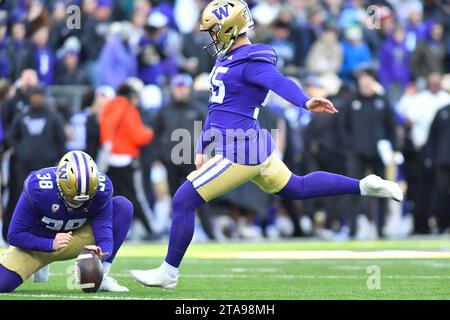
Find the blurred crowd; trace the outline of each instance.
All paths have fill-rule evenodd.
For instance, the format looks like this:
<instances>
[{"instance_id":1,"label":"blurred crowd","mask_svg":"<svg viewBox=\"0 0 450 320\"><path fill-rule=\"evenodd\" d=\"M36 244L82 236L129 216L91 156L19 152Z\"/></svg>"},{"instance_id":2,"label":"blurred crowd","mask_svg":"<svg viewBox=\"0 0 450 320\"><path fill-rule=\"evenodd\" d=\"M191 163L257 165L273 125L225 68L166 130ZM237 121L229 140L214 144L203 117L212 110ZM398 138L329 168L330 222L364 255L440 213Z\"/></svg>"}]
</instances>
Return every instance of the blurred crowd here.
<instances>
[{"instance_id":1,"label":"blurred crowd","mask_svg":"<svg viewBox=\"0 0 450 320\"><path fill-rule=\"evenodd\" d=\"M404 237L413 234L436 234L450 232L450 3L445 0L321 0L248 0L256 28L250 33L251 41L269 43L278 52L278 69L291 77L311 96L329 97L340 111L338 115L311 114L273 95L267 108L261 109L259 120L263 127L274 130L278 143L277 152L293 172L302 175L318 169L361 178L370 173L401 182L406 194L404 203L347 196L301 201L283 200L263 193L250 182L199 209L195 239L200 240L248 239L313 236L334 240ZM128 238L152 240L167 234L170 223L170 198L194 167L191 160L184 164L174 163L172 155L180 139L172 134L177 128L190 132L192 151L196 141L195 121L202 121L206 116L209 90L208 75L215 61L201 50L211 40L209 34L199 31L199 18L207 0L12 0L0 2L0 140L2 144L2 223L4 236L26 177L33 170L54 165L67 150L84 150L96 159L101 170L107 172L114 184L114 193L128 197L134 204L136 221Z\"/></svg>"}]
</instances>

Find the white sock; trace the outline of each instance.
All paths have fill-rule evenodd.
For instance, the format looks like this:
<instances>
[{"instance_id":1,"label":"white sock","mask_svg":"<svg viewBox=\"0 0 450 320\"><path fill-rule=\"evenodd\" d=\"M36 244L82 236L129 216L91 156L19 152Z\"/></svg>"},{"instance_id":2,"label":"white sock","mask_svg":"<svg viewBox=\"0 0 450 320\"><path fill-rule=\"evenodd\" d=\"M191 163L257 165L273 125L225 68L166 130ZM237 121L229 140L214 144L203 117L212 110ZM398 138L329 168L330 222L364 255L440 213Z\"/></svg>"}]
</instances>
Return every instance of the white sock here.
<instances>
[{"instance_id":1,"label":"white sock","mask_svg":"<svg viewBox=\"0 0 450 320\"><path fill-rule=\"evenodd\" d=\"M109 274L112 264L113 263L107 262L106 261L102 263L103 265L103 269L104 273Z\"/></svg>"},{"instance_id":2,"label":"white sock","mask_svg":"<svg viewBox=\"0 0 450 320\"><path fill-rule=\"evenodd\" d=\"M164 261L161 266L162 269L166 271L169 275L171 277L176 277L178 274L178 268L172 266L165 261Z\"/></svg>"}]
</instances>

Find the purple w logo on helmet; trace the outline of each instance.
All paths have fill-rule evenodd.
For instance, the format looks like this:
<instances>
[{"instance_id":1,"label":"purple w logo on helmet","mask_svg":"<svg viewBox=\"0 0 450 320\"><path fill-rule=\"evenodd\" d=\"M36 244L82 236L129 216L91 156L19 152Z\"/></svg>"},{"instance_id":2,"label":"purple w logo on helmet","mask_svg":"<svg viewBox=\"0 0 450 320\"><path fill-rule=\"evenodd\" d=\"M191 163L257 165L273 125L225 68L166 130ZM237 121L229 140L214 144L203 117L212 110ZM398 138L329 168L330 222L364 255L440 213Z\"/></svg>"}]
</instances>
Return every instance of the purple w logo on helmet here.
<instances>
[{"instance_id":1,"label":"purple w logo on helmet","mask_svg":"<svg viewBox=\"0 0 450 320\"><path fill-rule=\"evenodd\" d=\"M67 169L67 162L65 163L60 167L59 172L59 179L64 180L68 180Z\"/></svg>"},{"instance_id":2,"label":"purple w logo on helmet","mask_svg":"<svg viewBox=\"0 0 450 320\"><path fill-rule=\"evenodd\" d=\"M223 17L227 17L229 16L229 12L228 9L229 5L227 4L223 6L216 9L212 11L216 17L220 20L222 20Z\"/></svg>"}]
</instances>

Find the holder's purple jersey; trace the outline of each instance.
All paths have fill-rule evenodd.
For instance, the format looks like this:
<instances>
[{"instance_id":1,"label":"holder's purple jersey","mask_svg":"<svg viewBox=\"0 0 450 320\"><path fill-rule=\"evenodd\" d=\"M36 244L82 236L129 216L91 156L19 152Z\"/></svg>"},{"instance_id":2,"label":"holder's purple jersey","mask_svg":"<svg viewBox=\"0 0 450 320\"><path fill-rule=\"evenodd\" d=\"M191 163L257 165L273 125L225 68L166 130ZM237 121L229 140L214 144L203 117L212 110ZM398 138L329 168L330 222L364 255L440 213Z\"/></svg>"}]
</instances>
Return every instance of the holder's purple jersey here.
<instances>
[{"instance_id":1,"label":"holder's purple jersey","mask_svg":"<svg viewBox=\"0 0 450 320\"><path fill-rule=\"evenodd\" d=\"M112 253L113 249L112 218L112 201L113 187L111 182L105 174L99 173L99 189L92 199L78 208L68 208L60 196L56 182L56 167L51 167L32 172L27 178L24 184L24 189L14 212L8 234L8 243L16 247L28 250L47 252L53 252L53 240L57 233L73 231L79 229L88 222L90 222L96 243L104 252Z\"/></svg>"},{"instance_id":2,"label":"holder's purple jersey","mask_svg":"<svg viewBox=\"0 0 450 320\"><path fill-rule=\"evenodd\" d=\"M265 44L248 44L237 48L225 56L217 58L216 63L209 77L210 88L209 111L201 137L197 145L197 153L203 153L209 144L214 141L216 155L220 154L235 163L250 165L258 165L269 157L274 148L274 143L270 134L267 130L261 129L257 120L260 107L264 107L272 91L295 105L305 108L309 98L294 82L283 75L276 69L277 55L271 47Z\"/></svg>"}]
</instances>

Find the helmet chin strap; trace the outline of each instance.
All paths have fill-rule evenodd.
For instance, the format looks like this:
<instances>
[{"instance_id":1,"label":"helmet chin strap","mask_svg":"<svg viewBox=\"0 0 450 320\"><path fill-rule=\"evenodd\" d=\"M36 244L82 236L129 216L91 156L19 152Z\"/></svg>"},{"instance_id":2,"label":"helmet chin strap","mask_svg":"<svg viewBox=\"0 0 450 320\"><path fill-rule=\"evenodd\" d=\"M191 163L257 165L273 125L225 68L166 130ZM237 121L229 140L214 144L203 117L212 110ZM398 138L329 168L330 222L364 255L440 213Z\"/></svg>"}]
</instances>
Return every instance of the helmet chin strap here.
<instances>
[{"instance_id":1,"label":"helmet chin strap","mask_svg":"<svg viewBox=\"0 0 450 320\"><path fill-rule=\"evenodd\" d=\"M237 34L233 35L228 46L224 49L221 51L220 56L221 57L225 56L228 52L232 46L239 35L240 34Z\"/></svg>"},{"instance_id":2,"label":"helmet chin strap","mask_svg":"<svg viewBox=\"0 0 450 320\"><path fill-rule=\"evenodd\" d=\"M240 33L233 36L230 41L229 45L219 53L220 57L222 57L226 55L240 34L242 34L248 31L252 25L251 26L247 25L240 31Z\"/></svg>"},{"instance_id":3,"label":"helmet chin strap","mask_svg":"<svg viewBox=\"0 0 450 320\"><path fill-rule=\"evenodd\" d=\"M84 202L78 201L72 201L72 200L67 198L67 197L63 195L62 198L66 205L72 208L76 209L80 207L84 204Z\"/></svg>"},{"instance_id":4,"label":"helmet chin strap","mask_svg":"<svg viewBox=\"0 0 450 320\"><path fill-rule=\"evenodd\" d=\"M231 38L229 45L218 54L219 57L221 57L225 56L233 44L234 44L235 38L233 38L232 40Z\"/></svg>"},{"instance_id":5,"label":"helmet chin strap","mask_svg":"<svg viewBox=\"0 0 450 320\"><path fill-rule=\"evenodd\" d=\"M79 202L75 204L76 203L72 203L67 200L65 200L69 206L76 209L77 208L81 207L84 203L85 202Z\"/></svg>"},{"instance_id":6,"label":"helmet chin strap","mask_svg":"<svg viewBox=\"0 0 450 320\"><path fill-rule=\"evenodd\" d=\"M58 193L63 202L70 208L76 209L82 206L85 202L86 201L73 201L73 202L67 199L67 198L62 191L59 185L57 183Z\"/></svg>"}]
</instances>

